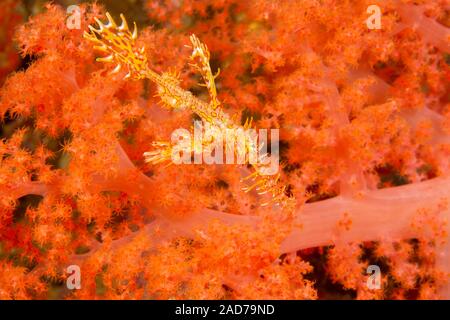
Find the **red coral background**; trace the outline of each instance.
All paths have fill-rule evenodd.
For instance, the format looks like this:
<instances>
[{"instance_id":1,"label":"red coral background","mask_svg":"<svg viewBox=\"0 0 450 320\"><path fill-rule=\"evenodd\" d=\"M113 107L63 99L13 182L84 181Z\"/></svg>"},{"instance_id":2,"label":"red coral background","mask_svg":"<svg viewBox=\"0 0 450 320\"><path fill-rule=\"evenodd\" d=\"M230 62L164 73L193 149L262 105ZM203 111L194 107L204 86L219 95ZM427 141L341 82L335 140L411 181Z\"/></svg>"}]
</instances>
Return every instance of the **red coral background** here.
<instances>
[{"instance_id":1,"label":"red coral background","mask_svg":"<svg viewBox=\"0 0 450 320\"><path fill-rule=\"evenodd\" d=\"M401 1L345 1L191 0L105 1L81 5L81 30L67 28L66 0L44 5L41 1L7 0L0 10L0 117L2 121L0 151L0 299L14 299L436 299L449 297L449 189L450 104L449 5L445 0ZM189 34L194 34L210 48L213 73L221 69L216 85L225 111L243 123L251 116L257 128L279 128L283 183L287 186L286 195L297 199L294 213L276 206L261 207L261 196L242 192L242 165L155 166L145 163L142 154L151 149L152 141L165 140L179 127L189 128L195 116L189 111L171 111L160 107L154 84L148 81L127 81L109 74L109 66L95 62L96 53L82 34L97 17L104 21L107 10L117 17L122 12L140 27L139 44L144 44L150 67L157 72L172 70L180 73L181 86L206 102L208 93L197 85L201 78L189 66ZM367 8L374 3L382 9L382 29L370 30L367 26ZM81 267L81 289L71 290L66 287L68 265ZM375 291L367 286L367 266L376 264L381 270L381 288Z\"/></svg>"}]
</instances>

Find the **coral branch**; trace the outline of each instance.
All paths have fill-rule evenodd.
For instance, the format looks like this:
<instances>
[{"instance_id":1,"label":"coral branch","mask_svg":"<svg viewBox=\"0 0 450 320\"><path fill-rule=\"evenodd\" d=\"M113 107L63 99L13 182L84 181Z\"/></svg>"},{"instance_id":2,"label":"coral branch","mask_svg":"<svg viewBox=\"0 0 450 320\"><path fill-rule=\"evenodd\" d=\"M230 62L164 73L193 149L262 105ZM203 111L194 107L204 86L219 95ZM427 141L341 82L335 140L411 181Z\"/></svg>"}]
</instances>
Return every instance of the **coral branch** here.
<instances>
[{"instance_id":1,"label":"coral branch","mask_svg":"<svg viewBox=\"0 0 450 320\"><path fill-rule=\"evenodd\" d=\"M421 6L409 5L404 4L399 6L398 11L404 23L414 28L418 31L425 41L435 46L444 52L450 52L450 30L444 26L440 24L434 20L425 16L423 12L424 10Z\"/></svg>"}]
</instances>

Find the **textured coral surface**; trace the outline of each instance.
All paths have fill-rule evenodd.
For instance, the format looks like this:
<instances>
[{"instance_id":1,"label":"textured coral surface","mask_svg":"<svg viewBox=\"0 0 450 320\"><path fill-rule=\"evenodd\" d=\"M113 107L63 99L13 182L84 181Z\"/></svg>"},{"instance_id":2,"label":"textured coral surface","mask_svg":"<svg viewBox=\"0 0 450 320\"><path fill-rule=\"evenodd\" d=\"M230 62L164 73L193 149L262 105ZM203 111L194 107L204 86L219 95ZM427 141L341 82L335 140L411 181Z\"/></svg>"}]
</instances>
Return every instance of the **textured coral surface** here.
<instances>
[{"instance_id":1,"label":"textured coral surface","mask_svg":"<svg viewBox=\"0 0 450 320\"><path fill-rule=\"evenodd\" d=\"M4 0L9 4L0 6L0 225L0 299L450 299L450 277L450 3L445 0L291 0L282 1L187 0L105 1L79 4L80 28L68 28L67 0L44 5L41 1ZM161 164L165 154L159 149L177 128L192 128L194 119L245 128L251 126L261 129L279 129L281 170L276 179L263 181L265 195L256 193L247 177L255 169L246 164ZM128 39L134 64L116 53L108 65L85 32L108 20L107 11L118 21L124 12L132 32L134 20L138 27L137 39ZM380 28L369 28L370 5L380 8ZM371 287L368 266L380 268L380 287ZM81 289L69 287L74 266L80 269ZM114 70L118 60L129 67Z\"/></svg>"}]
</instances>

